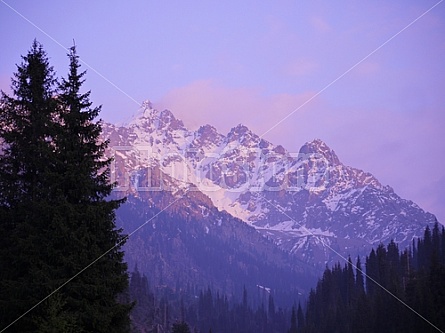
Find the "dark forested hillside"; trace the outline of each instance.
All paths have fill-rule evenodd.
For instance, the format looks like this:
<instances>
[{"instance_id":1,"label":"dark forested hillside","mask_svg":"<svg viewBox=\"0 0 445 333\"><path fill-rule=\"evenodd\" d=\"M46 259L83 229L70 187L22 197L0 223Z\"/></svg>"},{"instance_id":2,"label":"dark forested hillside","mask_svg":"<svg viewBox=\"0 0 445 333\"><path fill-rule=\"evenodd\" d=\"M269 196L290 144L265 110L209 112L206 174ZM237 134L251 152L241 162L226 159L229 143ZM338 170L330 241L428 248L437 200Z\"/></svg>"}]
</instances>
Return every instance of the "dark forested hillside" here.
<instances>
[{"instance_id":1,"label":"dark forested hillside","mask_svg":"<svg viewBox=\"0 0 445 333\"><path fill-rule=\"evenodd\" d=\"M400 250L394 241L386 246L381 244L366 257L365 270L358 259L355 266L350 259L343 267L339 264L325 270L323 277L319 280L316 288L310 292L303 326L298 332L440 332L445 330L445 228L436 223L432 230L427 226L423 238L413 241L411 248Z\"/></svg>"},{"instance_id":2,"label":"dark forested hillside","mask_svg":"<svg viewBox=\"0 0 445 333\"><path fill-rule=\"evenodd\" d=\"M132 314L133 332L179 332L186 327L192 332L253 332L271 332L294 333L318 332L442 332L445 327L445 229L436 223L433 229L426 228L423 238L414 241L412 247L401 251L395 242L391 242L386 246L382 244L370 252L363 265L359 257L354 263L351 258L343 266L339 263L325 270L315 289L311 290L307 303L302 306L296 302L292 306L278 307L275 302L276 296L271 291L258 287L254 292L248 292L245 288L239 298L231 298L211 287L200 288L192 284L183 289L177 289L150 285L148 278L137 269L132 274L130 288L130 297L137 302Z\"/></svg>"},{"instance_id":3,"label":"dark forested hillside","mask_svg":"<svg viewBox=\"0 0 445 333\"><path fill-rule=\"evenodd\" d=\"M292 256L280 249L271 241L267 239L250 226L234 218L226 212L221 212L205 202L205 196L198 198L201 194L197 192L188 194L164 211L160 210L161 202L174 202L175 198L167 192L150 193L150 200L144 200L129 195L127 203L117 211L118 222L128 234L137 229L139 230L130 236L130 240L126 245L126 259L131 270L137 264L141 273L146 274L154 285L184 290L189 284L201 289L211 286L214 291L226 294L229 298L236 297L241 298L244 286L252 296L258 287L272 290L277 296L277 306L290 306L304 291L309 289L316 278L310 267L305 265Z\"/></svg>"},{"instance_id":4,"label":"dark forested hillside","mask_svg":"<svg viewBox=\"0 0 445 333\"><path fill-rule=\"evenodd\" d=\"M245 333L261 333L286 332L288 327L291 314L288 309L275 306L274 297L269 291L262 288L257 288L254 295L250 295L245 288L240 299L230 298L226 295L214 290L210 287L203 289L190 285L183 290L176 290L166 287L153 287L148 283L148 278L136 269L132 274L130 282L130 296L136 303L131 315L133 324L132 331L141 333L182 332L179 328L189 327L190 332L211 332L230 333L234 332Z\"/></svg>"}]
</instances>

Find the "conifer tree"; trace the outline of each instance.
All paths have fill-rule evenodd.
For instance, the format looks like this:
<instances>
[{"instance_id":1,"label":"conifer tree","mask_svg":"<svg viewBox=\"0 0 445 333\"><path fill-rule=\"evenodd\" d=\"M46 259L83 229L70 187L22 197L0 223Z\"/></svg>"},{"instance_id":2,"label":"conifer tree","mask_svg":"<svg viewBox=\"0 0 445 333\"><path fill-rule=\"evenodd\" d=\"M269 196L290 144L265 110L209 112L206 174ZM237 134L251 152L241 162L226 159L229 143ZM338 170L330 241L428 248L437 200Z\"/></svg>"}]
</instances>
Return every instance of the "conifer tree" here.
<instances>
[{"instance_id":1,"label":"conifer tree","mask_svg":"<svg viewBox=\"0 0 445 333\"><path fill-rule=\"evenodd\" d=\"M291 320L291 324L290 328L288 332L291 333L297 333L297 318L295 308L295 306L292 307Z\"/></svg>"},{"instance_id":2,"label":"conifer tree","mask_svg":"<svg viewBox=\"0 0 445 333\"><path fill-rule=\"evenodd\" d=\"M4 328L37 304L31 312L13 324L11 329L22 332L51 332L55 331L74 332L126 332L129 327L129 305L119 303L117 298L128 286L128 278L121 248L124 238L114 224L114 212L123 200L108 200L114 185L109 183L109 160L104 155L108 142L100 142L101 124L95 120L101 108L92 108L88 93L80 94L84 73L78 73L79 65L74 47L69 51L70 71L67 79L63 79L57 91L53 72L42 46L34 41L31 49L16 73L12 83L14 98L2 93L0 104L1 138L3 142L3 153L0 157L0 241L2 245L0 256L0 328ZM74 276L70 282L50 297L45 298Z\"/></svg>"},{"instance_id":3,"label":"conifer tree","mask_svg":"<svg viewBox=\"0 0 445 333\"><path fill-rule=\"evenodd\" d=\"M356 268L356 288L358 296L362 296L364 293L364 283L363 272L362 270L360 256L357 257Z\"/></svg>"},{"instance_id":4,"label":"conifer tree","mask_svg":"<svg viewBox=\"0 0 445 333\"><path fill-rule=\"evenodd\" d=\"M350 258L349 256L348 261L346 268L346 289L347 293L346 302L347 304L351 303L356 296L356 290L355 286L356 281L355 279L352 261L351 256Z\"/></svg>"},{"instance_id":5,"label":"conifer tree","mask_svg":"<svg viewBox=\"0 0 445 333\"><path fill-rule=\"evenodd\" d=\"M445 264L445 227L443 226L442 225L441 232L441 256L442 260L441 261L444 266Z\"/></svg>"},{"instance_id":6,"label":"conifer tree","mask_svg":"<svg viewBox=\"0 0 445 333\"><path fill-rule=\"evenodd\" d=\"M34 41L28 54L22 57L23 62L17 66L17 71L12 79L12 97L2 92L0 103L0 136L2 143L2 153L0 159L0 330L9 325L47 295L51 291L52 271L51 262L54 257L52 242L51 208L48 202L49 194L47 190L50 186L54 169L54 121L58 109L53 98L56 81L53 70L49 63L46 53L38 42ZM40 307L32 311L32 316L26 316L14 325L13 329L20 332L36 331L35 319L44 316L44 308Z\"/></svg>"},{"instance_id":7,"label":"conifer tree","mask_svg":"<svg viewBox=\"0 0 445 333\"><path fill-rule=\"evenodd\" d=\"M379 273L378 269L376 253L374 249L372 249L369 255L369 256L366 257L366 261L365 265L366 269L366 290L367 294L372 295L373 295L376 290L376 287L375 282L378 282L379 278Z\"/></svg>"},{"instance_id":8,"label":"conifer tree","mask_svg":"<svg viewBox=\"0 0 445 333\"><path fill-rule=\"evenodd\" d=\"M93 107L89 99L90 92L80 93L85 72L79 73L79 63L75 47L71 47L69 55L70 63L68 78L61 81L59 99L60 107L60 116L59 129L54 139L57 150L57 172L59 179L54 196L61 213L66 212L62 223L71 234L69 247L65 251L72 256L67 261L66 266L76 271L101 258L68 285L65 292L68 299L68 307L77 313L81 327L87 331L104 332L122 332L128 329L129 322L128 315L131 306L119 303L117 298L128 286L127 266L123 261L123 253L121 249L124 238L114 225L115 211L124 200L109 200L114 185L109 182L109 176L111 159L104 157L108 142L100 142L101 122L96 120L101 108Z\"/></svg>"},{"instance_id":9,"label":"conifer tree","mask_svg":"<svg viewBox=\"0 0 445 333\"><path fill-rule=\"evenodd\" d=\"M304 327L305 323L303 311L301 306L300 302L299 302L297 310L297 315L298 329L300 330Z\"/></svg>"},{"instance_id":10,"label":"conifer tree","mask_svg":"<svg viewBox=\"0 0 445 333\"><path fill-rule=\"evenodd\" d=\"M268 306L268 314L271 320L273 320L275 316L275 305L273 297L270 293L269 295Z\"/></svg>"}]
</instances>

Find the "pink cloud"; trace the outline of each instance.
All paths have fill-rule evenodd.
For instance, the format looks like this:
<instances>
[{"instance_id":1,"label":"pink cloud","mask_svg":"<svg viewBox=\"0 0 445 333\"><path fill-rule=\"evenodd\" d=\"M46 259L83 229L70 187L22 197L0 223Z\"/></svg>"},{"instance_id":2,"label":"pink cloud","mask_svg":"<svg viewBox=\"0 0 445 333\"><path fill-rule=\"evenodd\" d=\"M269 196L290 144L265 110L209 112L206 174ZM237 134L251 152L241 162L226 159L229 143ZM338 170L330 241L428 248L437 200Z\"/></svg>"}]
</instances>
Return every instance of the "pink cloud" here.
<instances>
[{"instance_id":1,"label":"pink cloud","mask_svg":"<svg viewBox=\"0 0 445 333\"><path fill-rule=\"evenodd\" d=\"M299 58L301 59L298 59L286 66L285 71L286 74L294 76L302 76L310 74L317 70L319 68L319 64L316 62L312 60L304 58Z\"/></svg>"},{"instance_id":2,"label":"pink cloud","mask_svg":"<svg viewBox=\"0 0 445 333\"><path fill-rule=\"evenodd\" d=\"M282 48L291 45L297 45L302 42L303 36L292 28L288 23L280 17L271 15L267 17L265 24L267 28L265 33L261 39L261 44L266 50L270 50L272 46L278 47Z\"/></svg>"},{"instance_id":3,"label":"pink cloud","mask_svg":"<svg viewBox=\"0 0 445 333\"><path fill-rule=\"evenodd\" d=\"M353 70L353 74L360 76L366 76L373 75L377 74L380 70L380 65L376 62L369 61L365 61L361 63Z\"/></svg>"},{"instance_id":4,"label":"pink cloud","mask_svg":"<svg viewBox=\"0 0 445 333\"><path fill-rule=\"evenodd\" d=\"M184 121L185 125L191 128L196 128L204 124L210 124L214 126L225 135L233 127L240 123L244 124L259 135L265 132L285 117L312 96L313 92L307 92L300 94L278 94L267 96L263 95L260 90L249 88L230 88L222 86L211 80L200 80L172 90L154 105L160 109L167 108L173 111L176 116ZM300 113L305 112L306 109L297 111Z\"/></svg>"},{"instance_id":5,"label":"pink cloud","mask_svg":"<svg viewBox=\"0 0 445 333\"><path fill-rule=\"evenodd\" d=\"M310 18L310 22L312 26L317 32L321 33L325 33L333 31L331 26L323 17L319 16L313 16Z\"/></svg>"}]
</instances>

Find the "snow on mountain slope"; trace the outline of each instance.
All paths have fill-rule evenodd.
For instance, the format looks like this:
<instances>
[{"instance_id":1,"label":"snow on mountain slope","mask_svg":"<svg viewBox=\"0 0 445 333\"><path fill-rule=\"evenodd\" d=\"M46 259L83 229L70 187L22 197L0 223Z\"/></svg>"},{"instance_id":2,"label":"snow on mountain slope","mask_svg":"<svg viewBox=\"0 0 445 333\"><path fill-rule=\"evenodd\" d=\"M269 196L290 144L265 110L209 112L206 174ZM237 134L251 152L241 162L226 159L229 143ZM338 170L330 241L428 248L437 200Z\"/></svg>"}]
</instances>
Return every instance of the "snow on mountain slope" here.
<instances>
[{"instance_id":1,"label":"snow on mountain slope","mask_svg":"<svg viewBox=\"0 0 445 333\"><path fill-rule=\"evenodd\" d=\"M120 127L110 124L103 124L103 138L110 140L109 156L113 156L112 177L119 185L118 190L135 194L153 191L170 191L175 192L180 190L199 191L207 195L219 210L223 210L253 226L264 235L273 239L278 245L315 266L324 266L326 262L340 260L339 253L343 256L363 254L380 242L389 242L392 238L403 246L409 245L413 237L420 236L425 226L434 223L436 217L424 211L411 201L400 198L389 186L384 186L371 174L342 164L333 150L320 140L311 141L302 146L298 153L292 153L261 138L243 125L236 126L226 135L219 134L213 126L205 125L194 131L189 131L169 110L159 111L154 109L149 102L145 102L138 114L129 124ZM156 166L164 174L169 175L169 179L159 179L155 174Z\"/></svg>"}]
</instances>

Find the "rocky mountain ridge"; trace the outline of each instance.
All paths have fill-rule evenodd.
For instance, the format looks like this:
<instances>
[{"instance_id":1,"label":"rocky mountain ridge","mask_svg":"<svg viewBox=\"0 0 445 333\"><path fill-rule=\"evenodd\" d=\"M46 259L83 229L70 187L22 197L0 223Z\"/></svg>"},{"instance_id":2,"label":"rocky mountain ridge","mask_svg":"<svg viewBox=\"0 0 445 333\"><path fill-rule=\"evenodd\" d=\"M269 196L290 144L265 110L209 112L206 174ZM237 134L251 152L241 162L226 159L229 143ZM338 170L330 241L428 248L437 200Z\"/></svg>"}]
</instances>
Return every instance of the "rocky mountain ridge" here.
<instances>
[{"instance_id":1,"label":"rocky mountain ridge","mask_svg":"<svg viewBox=\"0 0 445 333\"><path fill-rule=\"evenodd\" d=\"M204 125L195 131L189 130L168 110L158 111L148 102L144 102L139 112L130 123L124 126L103 124L103 137L111 142L107 154L115 158L112 168L112 177L119 185L116 190L143 197L152 192L167 191L174 193L185 190L201 192L208 197L213 205L252 226L266 237L270 238L283 249L308 263L317 267L324 267L326 263L341 260L341 256L364 254L380 242L388 242L392 239L404 246L409 245L414 237L421 236L424 226L434 224L435 216L424 211L413 202L400 198L391 187L382 185L374 176L361 170L343 165L337 155L322 141L317 139L303 145L297 153L293 153L258 136L243 125L236 126L226 135L220 134L212 125Z\"/></svg>"}]
</instances>

